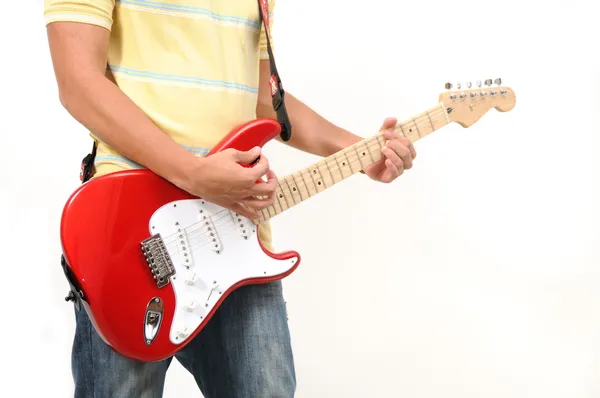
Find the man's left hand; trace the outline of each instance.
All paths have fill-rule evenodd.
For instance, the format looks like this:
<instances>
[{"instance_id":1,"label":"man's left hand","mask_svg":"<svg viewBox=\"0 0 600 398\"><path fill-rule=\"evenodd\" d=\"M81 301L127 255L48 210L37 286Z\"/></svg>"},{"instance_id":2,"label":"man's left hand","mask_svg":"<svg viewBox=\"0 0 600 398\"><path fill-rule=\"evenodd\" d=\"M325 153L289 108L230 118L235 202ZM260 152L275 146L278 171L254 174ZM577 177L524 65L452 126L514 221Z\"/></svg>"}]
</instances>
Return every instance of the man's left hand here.
<instances>
[{"instance_id":1,"label":"man's left hand","mask_svg":"<svg viewBox=\"0 0 600 398\"><path fill-rule=\"evenodd\" d=\"M386 142L382 149L383 158L379 160L371 165L364 168L364 173L373 180L385 183L390 183L403 174L404 170L412 169L413 161L416 156L416 152L411 141L393 130L397 123L397 119L393 118L386 118L380 130L381 131L385 130L384 135Z\"/></svg>"}]
</instances>

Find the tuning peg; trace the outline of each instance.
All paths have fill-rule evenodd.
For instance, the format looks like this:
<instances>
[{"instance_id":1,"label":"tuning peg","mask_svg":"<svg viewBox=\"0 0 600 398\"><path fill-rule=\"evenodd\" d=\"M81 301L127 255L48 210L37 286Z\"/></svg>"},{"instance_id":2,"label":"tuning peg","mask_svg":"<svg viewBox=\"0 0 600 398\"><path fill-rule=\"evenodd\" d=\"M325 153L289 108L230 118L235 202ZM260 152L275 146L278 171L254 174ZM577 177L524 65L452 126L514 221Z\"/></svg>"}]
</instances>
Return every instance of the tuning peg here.
<instances>
[{"instance_id":1,"label":"tuning peg","mask_svg":"<svg viewBox=\"0 0 600 398\"><path fill-rule=\"evenodd\" d=\"M457 89L459 89L460 90L462 86L460 82L458 82L457 85Z\"/></svg>"},{"instance_id":2,"label":"tuning peg","mask_svg":"<svg viewBox=\"0 0 600 398\"><path fill-rule=\"evenodd\" d=\"M476 83L479 88L480 86L481 88L482 84L481 80L477 80Z\"/></svg>"},{"instance_id":3,"label":"tuning peg","mask_svg":"<svg viewBox=\"0 0 600 398\"><path fill-rule=\"evenodd\" d=\"M494 81L495 84L499 86L501 85L502 81L502 79L500 78L496 78Z\"/></svg>"},{"instance_id":4,"label":"tuning peg","mask_svg":"<svg viewBox=\"0 0 600 398\"><path fill-rule=\"evenodd\" d=\"M492 79L487 79L486 78L485 83L487 86L491 86L492 84Z\"/></svg>"},{"instance_id":5,"label":"tuning peg","mask_svg":"<svg viewBox=\"0 0 600 398\"><path fill-rule=\"evenodd\" d=\"M472 86L472 84L469 80L467 83L467 88L469 88L469 90Z\"/></svg>"},{"instance_id":6,"label":"tuning peg","mask_svg":"<svg viewBox=\"0 0 600 398\"><path fill-rule=\"evenodd\" d=\"M452 83L448 82L446 83L445 84L445 89L450 90L451 90L453 86L452 87Z\"/></svg>"}]
</instances>

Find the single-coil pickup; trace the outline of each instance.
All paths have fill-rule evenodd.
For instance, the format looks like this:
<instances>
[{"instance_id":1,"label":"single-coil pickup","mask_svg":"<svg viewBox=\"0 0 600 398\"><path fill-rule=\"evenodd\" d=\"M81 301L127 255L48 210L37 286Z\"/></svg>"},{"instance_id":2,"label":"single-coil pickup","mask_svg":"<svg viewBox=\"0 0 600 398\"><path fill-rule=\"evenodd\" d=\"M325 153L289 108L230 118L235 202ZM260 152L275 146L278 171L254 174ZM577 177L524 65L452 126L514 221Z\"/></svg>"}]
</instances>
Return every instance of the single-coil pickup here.
<instances>
[{"instance_id":1,"label":"single-coil pickup","mask_svg":"<svg viewBox=\"0 0 600 398\"><path fill-rule=\"evenodd\" d=\"M230 211L232 217L237 228L239 234L246 239L248 238L251 225L251 224L248 219L245 218L241 216L240 215Z\"/></svg>"},{"instance_id":2,"label":"single-coil pickup","mask_svg":"<svg viewBox=\"0 0 600 398\"><path fill-rule=\"evenodd\" d=\"M180 255L181 261L184 266L189 268L193 264L192 251L190 247L186 231L180 228L176 234L177 240L177 247Z\"/></svg>"},{"instance_id":3,"label":"single-coil pickup","mask_svg":"<svg viewBox=\"0 0 600 398\"><path fill-rule=\"evenodd\" d=\"M219 254L222 250L222 244L220 240L216 229L210 217L205 217L202 222L203 222L203 229L208 239L208 244L215 253Z\"/></svg>"}]
</instances>

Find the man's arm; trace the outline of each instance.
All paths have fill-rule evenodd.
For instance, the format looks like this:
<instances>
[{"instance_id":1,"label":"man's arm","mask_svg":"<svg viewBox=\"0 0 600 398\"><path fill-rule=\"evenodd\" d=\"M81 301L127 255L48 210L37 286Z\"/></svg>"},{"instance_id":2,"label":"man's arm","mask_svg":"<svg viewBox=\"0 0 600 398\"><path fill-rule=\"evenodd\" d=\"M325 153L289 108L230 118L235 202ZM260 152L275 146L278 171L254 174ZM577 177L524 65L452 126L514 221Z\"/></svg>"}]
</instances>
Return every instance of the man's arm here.
<instances>
[{"instance_id":1,"label":"man's arm","mask_svg":"<svg viewBox=\"0 0 600 398\"><path fill-rule=\"evenodd\" d=\"M324 118L292 95L285 92L285 102L292 127L292 136L286 144L303 151L320 156L329 156L363 139L363 138L337 126ZM391 130L398 122L393 118L387 118L380 129L386 131L384 135L387 141L382 149L383 159L365 168L365 173L374 180L384 182L390 182L402 174L405 169L410 169L416 152L410 140L400 136ZM257 108L257 116L276 119L276 114L272 104L272 98L270 92L270 69L268 60L260 60L260 81Z\"/></svg>"},{"instance_id":2,"label":"man's arm","mask_svg":"<svg viewBox=\"0 0 600 398\"><path fill-rule=\"evenodd\" d=\"M47 31L50 49L59 91L60 101L73 117L107 144L125 156L141 164L182 189L251 218L259 218L256 210L271 204L276 182L273 174L269 171L268 162L264 156L253 168L244 168L238 163L250 163L261 153L259 148L246 152L228 150L206 158L198 158L175 143L148 118L142 110L105 76L110 31L97 25L62 21L48 24ZM265 184L254 184L265 172L271 180ZM270 196L265 200L256 200L253 195Z\"/></svg>"},{"instance_id":3,"label":"man's arm","mask_svg":"<svg viewBox=\"0 0 600 398\"><path fill-rule=\"evenodd\" d=\"M150 120L124 93L105 76L109 38L109 30L93 25L73 22L56 22L48 25L47 31L50 49L58 85L60 101L72 116L106 143L125 156L153 170L158 174L180 186L185 185L186 176L193 172L198 162L194 155L177 145L155 125Z\"/></svg>"}]
</instances>

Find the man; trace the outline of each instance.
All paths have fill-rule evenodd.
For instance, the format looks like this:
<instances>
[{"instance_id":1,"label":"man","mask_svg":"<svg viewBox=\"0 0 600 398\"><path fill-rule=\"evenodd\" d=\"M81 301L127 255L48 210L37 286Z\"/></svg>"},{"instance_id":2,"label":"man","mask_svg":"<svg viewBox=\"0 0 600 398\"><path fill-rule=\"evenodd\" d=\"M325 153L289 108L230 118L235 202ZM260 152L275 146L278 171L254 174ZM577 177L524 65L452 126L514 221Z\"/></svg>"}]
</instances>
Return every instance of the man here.
<instances>
[{"instance_id":1,"label":"man","mask_svg":"<svg viewBox=\"0 0 600 398\"><path fill-rule=\"evenodd\" d=\"M276 118L271 97L269 81L270 74L265 29L260 22L258 0L161 0L45 0L45 15L50 49L62 104L98 141L94 177L133 167L148 168L180 188L253 219L258 218L258 211L272 204L277 179L260 148L245 152L229 150L207 157L202 156L236 125L260 117ZM292 352L280 282L244 287L235 291L227 298L202 332L175 357L192 373L202 393L208 398L285 398L294 396L295 376ZM162 395L165 375L171 359L155 363L141 363L121 356L103 342L90 323L85 311L76 311L76 330L72 354L72 364L76 397L129 398L158 397ZM286 94L285 101L293 129L288 145L312 154L327 156L363 139L328 122L292 95ZM387 143L382 150L383 158L365 169L364 173L373 180L389 183L411 167L416 153L410 142L390 131L386 132ZM271 234L267 224L259 236L266 248L271 248ZM238 163L254 161L260 155L260 161L252 168L241 168ZM391 118L384 121L382 129L391 129L397 122ZM274 0L270 0L268 16L272 26ZM256 185L255 180L266 175L268 182Z\"/></svg>"}]
</instances>

